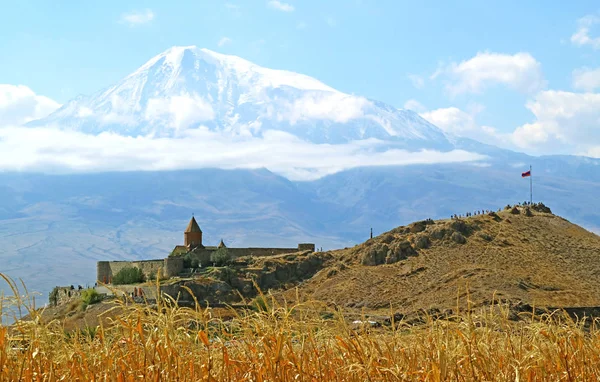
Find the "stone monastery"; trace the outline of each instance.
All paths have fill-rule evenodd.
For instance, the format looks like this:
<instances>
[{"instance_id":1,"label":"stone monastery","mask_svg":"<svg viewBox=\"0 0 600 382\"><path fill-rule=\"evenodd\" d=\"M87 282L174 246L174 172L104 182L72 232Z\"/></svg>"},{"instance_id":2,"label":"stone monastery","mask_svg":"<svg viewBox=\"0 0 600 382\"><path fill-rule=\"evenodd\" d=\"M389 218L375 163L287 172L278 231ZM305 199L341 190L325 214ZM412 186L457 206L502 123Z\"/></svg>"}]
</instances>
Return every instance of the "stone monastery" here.
<instances>
[{"instance_id":1,"label":"stone monastery","mask_svg":"<svg viewBox=\"0 0 600 382\"><path fill-rule=\"evenodd\" d=\"M165 278L177 277L189 271L185 266L185 258L200 266L210 264L211 254L221 248L226 247L229 258L234 259L245 256L270 256L309 250L315 252L315 245L311 243L298 244L297 248L233 248L227 247L222 239L217 246L204 246L202 238L203 232L193 216L184 232L184 244L176 246L167 258L154 260L124 261L101 261L97 263L97 281L106 284L111 284L113 276L125 267L136 267L142 270L146 278L153 278L157 274Z\"/></svg>"}]
</instances>

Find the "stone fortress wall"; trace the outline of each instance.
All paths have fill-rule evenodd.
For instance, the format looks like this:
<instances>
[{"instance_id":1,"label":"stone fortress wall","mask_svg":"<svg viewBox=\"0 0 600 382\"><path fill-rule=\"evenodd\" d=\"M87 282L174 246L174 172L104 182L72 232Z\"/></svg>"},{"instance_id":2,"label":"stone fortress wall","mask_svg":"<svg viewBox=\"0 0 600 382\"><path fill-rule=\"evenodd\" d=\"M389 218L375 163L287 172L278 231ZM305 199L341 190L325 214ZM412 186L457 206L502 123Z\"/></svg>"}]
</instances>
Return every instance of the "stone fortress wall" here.
<instances>
[{"instance_id":1,"label":"stone fortress wall","mask_svg":"<svg viewBox=\"0 0 600 382\"><path fill-rule=\"evenodd\" d=\"M112 277L122 269L128 267L136 267L142 270L142 271L147 278L153 274L164 273L165 265L165 259L158 260L125 261L101 261L97 263L97 281L103 283L112 283Z\"/></svg>"},{"instance_id":2,"label":"stone fortress wall","mask_svg":"<svg viewBox=\"0 0 600 382\"><path fill-rule=\"evenodd\" d=\"M112 277L125 267L136 267L142 270L143 274L148 278L152 275L158 274L165 278L170 278L179 275L183 270L183 256L171 256L164 259L132 261L101 261L97 263L97 282L106 283L112 283ZM303 243L294 248L227 248L227 252L232 259L248 256L254 256L258 257L267 256L272 256L309 250L315 252L315 244ZM212 253L218 249L215 246L208 248L198 248L190 253L192 257L197 259L202 264L208 264Z\"/></svg>"},{"instance_id":3,"label":"stone fortress wall","mask_svg":"<svg viewBox=\"0 0 600 382\"><path fill-rule=\"evenodd\" d=\"M227 252L231 259L236 259L241 257L250 256L257 257L272 256L309 250L314 252L315 248L315 244L300 244L295 248L261 248L257 247L241 248L227 248ZM191 257L197 259L202 264L206 264L210 263L210 258L212 253L218 249L214 247L207 248L198 248L190 252Z\"/></svg>"},{"instance_id":4,"label":"stone fortress wall","mask_svg":"<svg viewBox=\"0 0 600 382\"><path fill-rule=\"evenodd\" d=\"M219 247L205 247L202 243L202 231L193 216L184 232L184 246L176 246L172 255L164 259L131 261L101 261L97 263L97 282L108 284L112 283L112 278L121 270L126 267L135 267L139 268L147 279L153 278L151 276L159 275L164 278L170 278L179 275L184 269L184 261L183 254L187 253L192 259L196 259L201 265L210 263L210 257L213 252L218 250ZM234 259L246 256L254 256L258 257L267 256L272 256L303 251L315 251L315 245L311 243L301 243L295 248L226 248L231 259ZM219 246L226 247L222 241Z\"/></svg>"}]
</instances>

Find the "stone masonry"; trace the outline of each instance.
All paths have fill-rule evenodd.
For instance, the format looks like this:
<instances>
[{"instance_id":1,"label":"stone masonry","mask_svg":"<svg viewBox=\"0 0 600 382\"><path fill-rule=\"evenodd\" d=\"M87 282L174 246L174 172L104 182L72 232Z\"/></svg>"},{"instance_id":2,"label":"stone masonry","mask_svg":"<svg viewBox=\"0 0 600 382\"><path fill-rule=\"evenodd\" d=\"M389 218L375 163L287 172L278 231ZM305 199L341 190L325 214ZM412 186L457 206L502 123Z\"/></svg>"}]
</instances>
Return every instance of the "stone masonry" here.
<instances>
[{"instance_id":1,"label":"stone masonry","mask_svg":"<svg viewBox=\"0 0 600 382\"><path fill-rule=\"evenodd\" d=\"M164 259L132 261L101 261L97 263L97 282L108 284L112 283L112 277L125 267L136 267L142 270L142 271L147 278L152 275L158 275L164 278L171 278L180 274L184 269L184 257L187 253L191 258L195 258L200 264L208 264L212 253L225 245L222 240L218 246L204 246L202 242L202 232L195 218L192 217L184 233L184 245L179 245L175 247L170 256ZM295 248L272 248L264 247L246 248L231 248L227 247L227 252L232 259L247 256L271 256L302 251L315 251L315 245L311 243L301 243Z\"/></svg>"}]
</instances>

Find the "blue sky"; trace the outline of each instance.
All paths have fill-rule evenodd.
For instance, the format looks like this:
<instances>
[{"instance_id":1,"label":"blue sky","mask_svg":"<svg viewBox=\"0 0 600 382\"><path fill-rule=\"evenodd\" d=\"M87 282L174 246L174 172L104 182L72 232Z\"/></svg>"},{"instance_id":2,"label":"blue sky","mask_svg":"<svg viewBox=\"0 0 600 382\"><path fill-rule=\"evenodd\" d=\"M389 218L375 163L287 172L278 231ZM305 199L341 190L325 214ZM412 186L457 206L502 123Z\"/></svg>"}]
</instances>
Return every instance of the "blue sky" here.
<instances>
[{"instance_id":1,"label":"blue sky","mask_svg":"<svg viewBox=\"0 0 600 382\"><path fill-rule=\"evenodd\" d=\"M600 6L597 1L566 2L562 1L423 1L419 2L358 0L336 1L267 1L128 1L78 2L29 1L5 2L0 6L0 84L24 85L34 92L62 104L79 94L90 94L121 79L152 57L174 45L195 45L228 54L234 54L266 67L289 70L310 75L339 90L382 101L397 107L410 107L447 131L535 154L558 152L600 156L600 115L591 111L600 106L600 17ZM575 104L578 111L557 116L552 110L570 108ZM571 138L570 130L582 125L581 131Z\"/></svg>"}]
</instances>

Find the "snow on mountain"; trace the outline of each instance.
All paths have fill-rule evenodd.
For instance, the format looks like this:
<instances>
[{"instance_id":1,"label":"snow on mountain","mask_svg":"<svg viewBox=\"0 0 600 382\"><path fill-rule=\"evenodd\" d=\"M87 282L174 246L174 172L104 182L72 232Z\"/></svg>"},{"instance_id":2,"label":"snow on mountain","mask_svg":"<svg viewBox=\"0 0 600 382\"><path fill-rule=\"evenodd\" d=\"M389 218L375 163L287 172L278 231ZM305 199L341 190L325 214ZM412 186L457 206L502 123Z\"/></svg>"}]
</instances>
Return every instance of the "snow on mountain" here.
<instances>
[{"instance_id":1,"label":"snow on mountain","mask_svg":"<svg viewBox=\"0 0 600 382\"><path fill-rule=\"evenodd\" d=\"M264 68L236 56L226 55L191 46L187 47L173 47L151 59L134 72L114 85L91 96L81 96L69 102L48 117L29 123L30 126L54 125L93 134L109 131L128 136L149 135L159 137L173 137L185 130L202 126L214 131L220 131L242 136L260 136L265 130L278 130L290 133L313 143L345 143L350 141L373 138L388 141L396 146L412 149L430 148L447 151L453 147L442 131L412 111L400 110L380 102L340 92L311 77L287 71Z\"/></svg>"}]
</instances>

